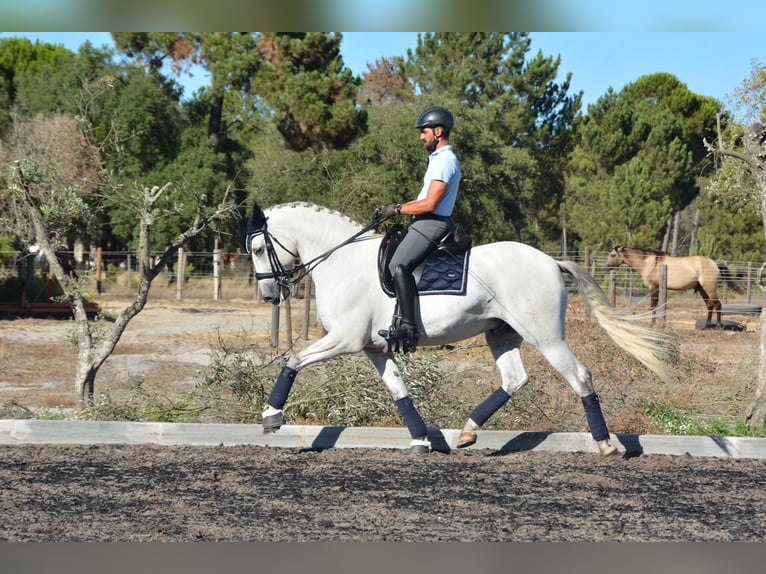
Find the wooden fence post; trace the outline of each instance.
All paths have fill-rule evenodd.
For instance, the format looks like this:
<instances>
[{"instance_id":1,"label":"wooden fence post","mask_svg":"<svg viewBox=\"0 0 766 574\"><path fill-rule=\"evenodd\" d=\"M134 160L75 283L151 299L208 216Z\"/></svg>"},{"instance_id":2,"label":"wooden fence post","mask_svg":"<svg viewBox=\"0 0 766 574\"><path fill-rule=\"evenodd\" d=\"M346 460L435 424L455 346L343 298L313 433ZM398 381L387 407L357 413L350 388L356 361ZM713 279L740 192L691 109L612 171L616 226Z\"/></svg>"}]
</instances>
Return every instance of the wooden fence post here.
<instances>
[{"instance_id":1,"label":"wooden fence post","mask_svg":"<svg viewBox=\"0 0 766 574\"><path fill-rule=\"evenodd\" d=\"M215 240L213 255L213 300L216 301L220 300L221 290L222 253L218 246L219 244L217 237Z\"/></svg>"},{"instance_id":2,"label":"wooden fence post","mask_svg":"<svg viewBox=\"0 0 766 574\"><path fill-rule=\"evenodd\" d=\"M665 322L668 298L667 291L667 264L660 264L659 269L659 280L660 278L659 286L658 303L657 308L661 309L660 314L660 324L664 326Z\"/></svg>"},{"instance_id":3,"label":"wooden fence post","mask_svg":"<svg viewBox=\"0 0 766 574\"><path fill-rule=\"evenodd\" d=\"M285 308L285 330L287 346L288 350L292 348L292 323L291 302L292 298L288 297L284 302Z\"/></svg>"},{"instance_id":4,"label":"wooden fence post","mask_svg":"<svg viewBox=\"0 0 766 574\"><path fill-rule=\"evenodd\" d=\"M126 257L127 282L127 286L129 290L132 290L132 261L131 254L127 252Z\"/></svg>"},{"instance_id":5,"label":"wooden fence post","mask_svg":"<svg viewBox=\"0 0 766 574\"><path fill-rule=\"evenodd\" d=\"M303 329L302 336L304 340L309 340L309 327L311 303L311 287L312 285L310 277L307 275L304 282L304 308Z\"/></svg>"},{"instance_id":6,"label":"wooden fence post","mask_svg":"<svg viewBox=\"0 0 766 574\"><path fill-rule=\"evenodd\" d=\"M591 264L590 266L591 258L591 251L589 246L586 246L584 256L585 257L584 262L585 269L592 275L594 273L590 270ZM589 319L591 315L590 308L588 305L585 305L585 317Z\"/></svg>"},{"instance_id":7,"label":"wooden fence post","mask_svg":"<svg viewBox=\"0 0 766 574\"><path fill-rule=\"evenodd\" d=\"M614 269L611 269L609 275L609 299L612 305L612 306L616 306L616 274Z\"/></svg>"},{"instance_id":8,"label":"wooden fence post","mask_svg":"<svg viewBox=\"0 0 766 574\"><path fill-rule=\"evenodd\" d=\"M96 273L95 275L97 291L99 295L103 293L102 286L102 278L103 256L103 251L102 247L97 247L96 252Z\"/></svg>"},{"instance_id":9,"label":"wooden fence post","mask_svg":"<svg viewBox=\"0 0 766 574\"><path fill-rule=\"evenodd\" d=\"M277 352L279 352L279 335L280 313L280 305L273 305L272 308L271 335L271 346L276 349Z\"/></svg>"},{"instance_id":10,"label":"wooden fence post","mask_svg":"<svg viewBox=\"0 0 766 574\"><path fill-rule=\"evenodd\" d=\"M185 255L183 247L180 247L178 250L177 264L176 275L176 297L177 301L182 301L183 297L183 291L185 271Z\"/></svg>"}]
</instances>

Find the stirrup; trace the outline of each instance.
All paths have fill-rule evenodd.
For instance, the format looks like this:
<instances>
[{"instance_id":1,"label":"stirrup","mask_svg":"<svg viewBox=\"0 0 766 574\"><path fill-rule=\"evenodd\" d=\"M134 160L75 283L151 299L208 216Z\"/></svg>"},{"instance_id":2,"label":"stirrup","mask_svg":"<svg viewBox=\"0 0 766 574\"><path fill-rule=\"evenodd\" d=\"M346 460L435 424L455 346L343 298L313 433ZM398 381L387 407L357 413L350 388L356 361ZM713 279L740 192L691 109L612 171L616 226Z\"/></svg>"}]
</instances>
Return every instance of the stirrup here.
<instances>
[{"instance_id":1,"label":"stirrup","mask_svg":"<svg viewBox=\"0 0 766 574\"><path fill-rule=\"evenodd\" d=\"M394 316L391 327L387 330L379 330L378 334L388 342L388 352L400 352L405 353L414 352L416 348L418 339L417 327L411 323L403 321L399 316Z\"/></svg>"}]
</instances>

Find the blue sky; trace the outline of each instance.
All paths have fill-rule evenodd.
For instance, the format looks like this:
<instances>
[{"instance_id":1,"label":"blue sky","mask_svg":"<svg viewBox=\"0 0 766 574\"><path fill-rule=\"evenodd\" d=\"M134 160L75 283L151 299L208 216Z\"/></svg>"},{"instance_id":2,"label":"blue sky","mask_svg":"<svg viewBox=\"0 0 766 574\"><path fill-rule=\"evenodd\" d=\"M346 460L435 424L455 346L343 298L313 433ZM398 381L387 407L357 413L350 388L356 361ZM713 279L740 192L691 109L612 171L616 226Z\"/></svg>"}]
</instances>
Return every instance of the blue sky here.
<instances>
[{"instance_id":1,"label":"blue sky","mask_svg":"<svg viewBox=\"0 0 766 574\"><path fill-rule=\"evenodd\" d=\"M544 55L561 56L560 74L572 73L572 90L584 92L585 110L611 87L617 91L644 75L657 72L667 72L675 75L695 93L716 98L726 104L731 104L731 94L750 74L754 60L766 63L766 45L762 33L752 32L532 32L531 54L541 50ZM366 72L367 64L385 56L405 56L408 48L413 49L417 46L417 32L345 32L341 48L344 64L356 74ZM0 38L11 36L25 36L47 42L63 44L74 51L88 39L95 45L112 44L109 32L10 32L0 34ZM189 94L208 81L203 70L192 78L181 78Z\"/></svg>"}]
</instances>

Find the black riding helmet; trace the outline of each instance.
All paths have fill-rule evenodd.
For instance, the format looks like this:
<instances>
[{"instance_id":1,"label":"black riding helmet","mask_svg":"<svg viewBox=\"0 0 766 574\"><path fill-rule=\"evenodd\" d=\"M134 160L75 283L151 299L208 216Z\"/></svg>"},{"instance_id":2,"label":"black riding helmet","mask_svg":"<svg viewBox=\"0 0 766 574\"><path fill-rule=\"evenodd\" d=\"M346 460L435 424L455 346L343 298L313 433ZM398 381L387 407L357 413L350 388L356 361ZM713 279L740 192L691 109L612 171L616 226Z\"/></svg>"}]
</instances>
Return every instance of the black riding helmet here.
<instances>
[{"instance_id":1,"label":"black riding helmet","mask_svg":"<svg viewBox=\"0 0 766 574\"><path fill-rule=\"evenodd\" d=\"M417 123L415 127L419 129L426 128L433 128L441 125L448 134L450 132L454 124L454 118L452 113L446 108L435 106L437 107L431 107L422 112L418 119Z\"/></svg>"}]
</instances>

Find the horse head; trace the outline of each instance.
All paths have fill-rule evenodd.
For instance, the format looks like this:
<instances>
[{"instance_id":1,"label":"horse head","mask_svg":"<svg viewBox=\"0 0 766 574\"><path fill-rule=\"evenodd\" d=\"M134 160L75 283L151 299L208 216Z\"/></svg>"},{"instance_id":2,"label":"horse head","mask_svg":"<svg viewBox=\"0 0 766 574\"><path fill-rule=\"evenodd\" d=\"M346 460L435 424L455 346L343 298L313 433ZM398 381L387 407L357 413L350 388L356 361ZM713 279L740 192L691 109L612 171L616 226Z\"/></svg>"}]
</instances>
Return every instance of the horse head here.
<instances>
[{"instance_id":1,"label":"horse head","mask_svg":"<svg viewBox=\"0 0 766 574\"><path fill-rule=\"evenodd\" d=\"M607 269L617 268L625 262L624 248L621 246L614 246L610 252L604 264L604 268Z\"/></svg>"},{"instance_id":2,"label":"horse head","mask_svg":"<svg viewBox=\"0 0 766 574\"><path fill-rule=\"evenodd\" d=\"M267 223L268 218L258 204L254 203L251 216L247 224L246 247L251 256L261 295L264 301L277 305L283 300L290 296L294 266L298 256L287 248L269 233Z\"/></svg>"}]
</instances>

